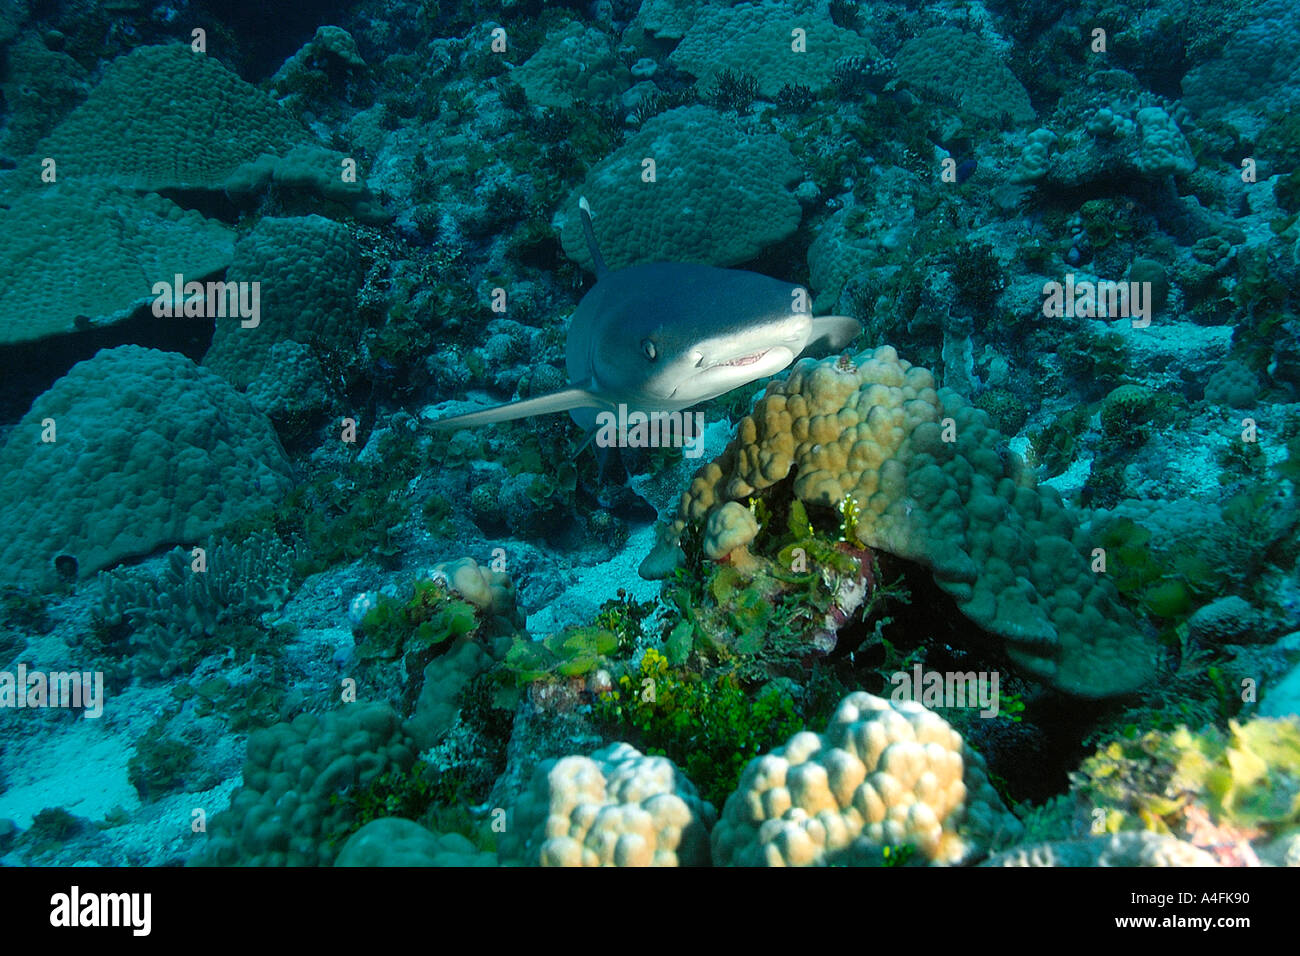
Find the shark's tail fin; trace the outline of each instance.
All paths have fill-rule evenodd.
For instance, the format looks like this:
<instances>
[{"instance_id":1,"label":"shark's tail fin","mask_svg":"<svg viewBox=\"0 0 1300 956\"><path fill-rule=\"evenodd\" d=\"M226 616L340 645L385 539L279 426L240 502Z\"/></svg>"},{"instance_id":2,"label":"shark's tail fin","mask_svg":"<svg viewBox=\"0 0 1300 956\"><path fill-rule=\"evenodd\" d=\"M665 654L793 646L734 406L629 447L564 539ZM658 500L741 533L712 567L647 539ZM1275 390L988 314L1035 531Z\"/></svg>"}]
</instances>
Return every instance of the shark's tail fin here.
<instances>
[{"instance_id":1,"label":"shark's tail fin","mask_svg":"<svg viewBox=\"0 0 1300 956\"><path fill-rule=\"evenodd\" d=\"M584 196L579 198L579 205L585 239L594 264L594 269L597 280L609 271L597 244L592 223L592 217L590 205Z\"/></svg>"}]
</instances>

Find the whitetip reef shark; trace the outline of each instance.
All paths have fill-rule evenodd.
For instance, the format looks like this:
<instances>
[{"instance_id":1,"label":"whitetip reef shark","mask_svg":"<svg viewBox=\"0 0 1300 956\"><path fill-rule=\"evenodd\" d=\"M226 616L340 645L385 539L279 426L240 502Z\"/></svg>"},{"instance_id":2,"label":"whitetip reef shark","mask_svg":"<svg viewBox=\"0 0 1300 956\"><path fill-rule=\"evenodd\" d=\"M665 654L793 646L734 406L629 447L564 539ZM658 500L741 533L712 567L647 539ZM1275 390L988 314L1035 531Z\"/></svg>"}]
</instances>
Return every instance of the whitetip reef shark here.
<instances>
[{"instance_id":1,"label":"whitetip reef shark","mask_svg":"<svg viewBox=\"0 0 1300 956\"><path fill-rule=\"evenodd\" d=\"M586 430L593 430L599 413L630 409L647 413L680 411L785 369L814 344L832 350L842 348L858 335L862 327L852 318L835 315L813 318L805 288L748 271L674 262L645 263L610 271L597 247L588 201L579 199L585 237L598 281L583 297L571 319L566 339L566 364L571 387L557 392L435 420L431 426L443 431L566 411Z\"/></svg>"}]
</instances>

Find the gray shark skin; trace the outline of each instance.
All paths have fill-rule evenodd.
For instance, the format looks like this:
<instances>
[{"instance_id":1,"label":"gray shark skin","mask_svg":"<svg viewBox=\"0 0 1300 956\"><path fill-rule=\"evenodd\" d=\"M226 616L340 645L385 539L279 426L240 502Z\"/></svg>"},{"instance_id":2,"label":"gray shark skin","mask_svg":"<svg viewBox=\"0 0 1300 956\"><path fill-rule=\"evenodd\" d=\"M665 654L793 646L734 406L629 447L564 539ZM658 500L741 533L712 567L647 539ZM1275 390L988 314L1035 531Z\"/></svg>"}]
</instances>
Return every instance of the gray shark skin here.
<instances>
[{"instance_id":1,"label":"gray shark skin","mask_svg":"<svg viewBox=\"0 0 1300 956\"><path fill-rule=\"evenodd\" d=\"M591 231L589 213L584 201L582 211L598 279L572 315L566 342L566 363L571 387L555 393L432 421L434 429L463 428L568 410L583 429L594 429L598 412L615 410L620 405L649 413L685 409L782 370L814 344L832 350L842 348L860 333L859 323L845 316L813 317L808 310L809 295L804 288L752 272L694 264L661 262L606 271Z\"/></svg>"}]
</instances>

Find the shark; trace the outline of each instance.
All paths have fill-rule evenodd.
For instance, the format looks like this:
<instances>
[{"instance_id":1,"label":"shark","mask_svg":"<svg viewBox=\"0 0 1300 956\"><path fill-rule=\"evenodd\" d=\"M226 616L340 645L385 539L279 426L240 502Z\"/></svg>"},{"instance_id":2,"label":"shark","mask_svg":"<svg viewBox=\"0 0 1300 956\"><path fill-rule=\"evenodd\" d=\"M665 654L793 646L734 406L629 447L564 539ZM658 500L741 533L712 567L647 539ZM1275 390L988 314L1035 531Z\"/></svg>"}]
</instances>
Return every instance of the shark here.
<instances>
[{"instance_id":1,"label":"shark","mask_svg":"<svg viewBox=\"0 0 1300 956\"><path fill-rule=\"evenodd\" d=\"M647 413L681 411L783 370L812 348L841 349L862 331L858 321L838 314L813 318L807 289L750 271L679 262L655 262L609 270L596 242L590 206L584 196L579 203L584 235L598 280L580 301L569 323L566 340L566 366L570 387L560 391L435 420L430 424L437 430L457 429L567 411L582 429L593 432L599 414L629 409Z\"/></svg>"}]
</instances>

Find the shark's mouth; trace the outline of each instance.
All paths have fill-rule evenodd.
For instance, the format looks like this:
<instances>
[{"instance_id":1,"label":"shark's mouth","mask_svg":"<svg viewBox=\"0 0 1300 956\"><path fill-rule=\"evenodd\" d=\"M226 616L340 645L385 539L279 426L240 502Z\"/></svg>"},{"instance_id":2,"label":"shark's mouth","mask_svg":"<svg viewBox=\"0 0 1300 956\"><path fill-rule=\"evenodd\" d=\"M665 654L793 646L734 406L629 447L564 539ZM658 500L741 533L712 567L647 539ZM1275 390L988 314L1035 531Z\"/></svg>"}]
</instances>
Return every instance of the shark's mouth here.
<instances>
[{"instance_id":1,"label":"shark's mouth","mask_svg":"<svg viewBox=\"0 0 1300 956\"><path fill-rule=\"evenodd\" d=\"M766 349L761 351L740 357L724 362L718 363L718 367L741 367L755 364L768 354L772 350Z\"/></svg>"}]
</instances>

